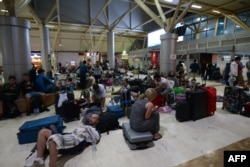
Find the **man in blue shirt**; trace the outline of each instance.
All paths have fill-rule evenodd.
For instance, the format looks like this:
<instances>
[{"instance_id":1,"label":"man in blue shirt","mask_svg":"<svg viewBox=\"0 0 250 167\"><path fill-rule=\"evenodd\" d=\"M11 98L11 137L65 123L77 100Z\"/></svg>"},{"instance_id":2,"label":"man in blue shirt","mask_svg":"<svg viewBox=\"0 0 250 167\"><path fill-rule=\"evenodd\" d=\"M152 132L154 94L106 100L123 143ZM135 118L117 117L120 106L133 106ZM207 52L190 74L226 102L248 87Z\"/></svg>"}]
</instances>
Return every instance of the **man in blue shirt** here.
<instances>
[{"instance_id":1,"label":"man in blue shirt","mask_svg":"<svg viewBox=\"0 0 250 167\"><path fill-rule=\"evenodd\" d=\"M56 91L56 87L54 82L51 79L44 75L44 71L45 72L43 69L39 69L38 72L38 76L37 74L35 82L35 86L37 90L37 91L45 93L50 93Z\"/></svg>"},{"instance_id":2,"label":"man in blue shirt","mask_svg":"<svg viewBox=\"0 0 250 167\"><path fill-rule=\"evenodd\" d=\"M199 70L199 66L197 62L196 61L198 60L194 59L193 63L190 65L191 72L193 79L195 79Z\"/></svg>"}]
</instances>

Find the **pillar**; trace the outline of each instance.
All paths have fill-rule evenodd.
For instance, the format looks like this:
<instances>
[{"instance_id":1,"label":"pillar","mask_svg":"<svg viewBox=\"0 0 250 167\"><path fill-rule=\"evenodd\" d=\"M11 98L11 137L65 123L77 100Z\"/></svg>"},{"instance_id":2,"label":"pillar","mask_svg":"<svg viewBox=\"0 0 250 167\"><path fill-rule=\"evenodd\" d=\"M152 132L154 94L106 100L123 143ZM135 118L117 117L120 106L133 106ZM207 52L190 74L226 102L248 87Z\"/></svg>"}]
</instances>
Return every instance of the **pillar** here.
<instances>
[{"instance_id":1,"label":"pillar","mask_svg":"<svg viewBox=\"0 0 250 167\"><path fill-rule=\"evenodd\" d=\"M50 44L49 31L48 27L44 26L46 25L41 24L39 27L40 34L41 52L42 68L47 72L51 70L51 63L50 48Z\"/></svg>"},{"instance_id":2,"label":"pillar","mask_svg":"<svg viewBox=\"0 0 250 167\"><path fill-rule=\"evenodd\" d=\"M176 63L176 48L177 34L167 33L160 36L161 41L160 56L160 72L164 74L167 74L170 70L175 71Z\"/></svg>"},{"instance_id":3,"label":"pillar","mask_svg":"<svg viewBox=\"0 0 250 167\"><path fill-rule=\"evenodd\" d=\"M20 18L12 17L0 16L0 40L1 45L0 45L2 53L3 60L3 64L4 80L8 82L8 75L12 75L16 76L18 82L22 81L22 74L29 71L32 67L31 62L30 38L30 32L29 34L30 26L30 22L26 20L18 19Z\"/></svg>"},{"instance_id":4,"label":"pillar","mask_svg":"<svg viewBox=\"0 0 250 167\"><path fill-rule=\"evenodd\" d=\"M107 55L110 67L110 68L114 69L115 67L115 58L114 43L114 32L108 32L107 35L107 48L108 46L107 51Z\"/></svg>"}]
</instances>

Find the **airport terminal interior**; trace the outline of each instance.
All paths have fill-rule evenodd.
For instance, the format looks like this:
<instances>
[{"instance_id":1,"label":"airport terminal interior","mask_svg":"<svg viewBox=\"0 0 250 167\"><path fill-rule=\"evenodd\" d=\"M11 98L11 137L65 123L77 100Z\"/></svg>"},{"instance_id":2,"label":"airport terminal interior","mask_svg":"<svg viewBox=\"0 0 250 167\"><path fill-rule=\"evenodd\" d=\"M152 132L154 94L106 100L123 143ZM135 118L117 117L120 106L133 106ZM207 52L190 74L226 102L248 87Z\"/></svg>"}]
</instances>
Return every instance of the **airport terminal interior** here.
<instances>
[{"instance_id":1,"label":"airport terminal interior","mask_svg":"<svg viewBox=\"0 0 250 167\"><path fill-rule=\"evenodd\" d=\"M59 155L57 162L57 167L149 167L153 166L160 167L224 167L224 151L250 151L250 118L237 113L232 113L225 109L222 101L226 84L222 80L226 63L239 56L244 67L250 56L250 0L244 0L125 0L61 0L0 0L0 84L5 83L9 75L17 75L18 82L23 72L30 69L32 62L37 69L42 68L47 72L52 70L52 79L60 80L66 76L74 77L73 81L77 87L78 79L75 70L81 61L86 60L89 65L94 65L98 62L104 63L108 61L112 69L121 70L123 74L128 73L129 79L144 78L149 70L158 71L165 75L171 70L175 71L176 66L180 60L186 65L187 69L186 79L191 80L190 64L196 59L200 65L208 63L218 69L219 78L207 80L205 86L215 87L217 100L216 105L216 112L212 115L201 119L182 122L177 121L175 109L165 112L160 112L160 131L162 138L153 142L149 148L135 150L131 150L124 138L122 129L113 130L102 134L100 142L96 145L97 151L90 145L82 153L75 155ZM0 128L2 133L0 137L0 167L16 167L25 166L25 161L36 143L19 144L18 139L19 127L27 121L43 118L55 115L55 104L48 105L49 111L32 114L28 116L24 112L20 117L0 120ZM70 132L81 124L80 119L70 122L64 122L64 132ZM106 86L106 106L113 96L112 92L119 89L120 85ZM59 64L69 71L73 71L74 75L59 73ZM247 85L247 69L243 67L243 85ZM119 118L119 125L129 122L128 116ZM81 89L77 88L73 91L76 99L80 98ZM171 34L174 38L165 43L160 39ZM196 82L203 83L202 77L198 74ZM44 165L49 166L49 161L47 157Z\"/></svg>"},{"instance_id":2,"label":"airport terminal interior","mask_svg":"<svg viewBox=\"0 0 250 167\"><path fill-rule=\"evenodd\" d=\"M217 102L215 115L194 121L178 122L175 117L175 111L164 113L160 113L160 132L163 136L160 140L154 141L152 146L146 149L138 150L131 150L124 139L122 129L112 131L102 134L101 141L96 145L97 151L93 151L91 146L87 147L83 152L78 155L63 155L58 158L57 163L57 167L76 167L89 166L94 167L105 166L114 167L119 166L123 167L140 166L148 167L153 166L161 167L186 166L190 167L195 166L203 167L212 166L216 167L223 166L224 160L223 156L225 151L232 150L249 150L250 146L250 137L249 139L250 130L247 125L250 124L250 118L238 114L234 114L222 108L222 102ZM19 132L18 128L27 120L33 120L49 116L55 115L55 107L53 105L49 107L50 111L37 114L33 114L29 116L23 114L22 117L0 121L0 125L2 134L0 138L1 147L0 160L1 166L24 166L26 157L30 154L31 149L34 147L35 143L23 144L18 144L17 132ZM225 85L219 82L211 81L207 81L207 86L214 86L217 90L217 95L223 96ZM69 132L81 124L79 120L63 124L66 126L63 132ZM120 125L129 121L128 117L123 117L119 119ZM107 88L107 104L111 96L111 88ZM80 97L80 90L75 90L75 98ZM48 159L44 162L48 165ZM200 82L200 77L196 79ZM115 87L117 90L119 87Z\"/></svg>"}]
</instances>

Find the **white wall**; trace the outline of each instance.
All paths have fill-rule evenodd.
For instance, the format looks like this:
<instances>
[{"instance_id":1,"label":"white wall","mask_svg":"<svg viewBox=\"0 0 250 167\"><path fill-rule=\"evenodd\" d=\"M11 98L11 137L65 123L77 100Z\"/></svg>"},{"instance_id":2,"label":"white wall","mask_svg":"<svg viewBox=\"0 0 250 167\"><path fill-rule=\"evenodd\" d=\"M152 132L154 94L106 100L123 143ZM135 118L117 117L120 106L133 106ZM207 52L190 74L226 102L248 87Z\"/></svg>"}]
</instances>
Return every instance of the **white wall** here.
<instances>
[{"instance_id":1,"label":"white wall","mask_svg":"<svg viewBox=\"0 0 250 167\"><path fill-rule=\"evenodd\" d=\"M79 56L78 53L72 52L58 52L57 55L57 63L61 62L60 63L63 65L61 66L65 66L66 63L69 63L69 65L71 61L75 61L77 67L79 65L80 61L82 61L83 56Z\"/></svg>"}]
</instances>

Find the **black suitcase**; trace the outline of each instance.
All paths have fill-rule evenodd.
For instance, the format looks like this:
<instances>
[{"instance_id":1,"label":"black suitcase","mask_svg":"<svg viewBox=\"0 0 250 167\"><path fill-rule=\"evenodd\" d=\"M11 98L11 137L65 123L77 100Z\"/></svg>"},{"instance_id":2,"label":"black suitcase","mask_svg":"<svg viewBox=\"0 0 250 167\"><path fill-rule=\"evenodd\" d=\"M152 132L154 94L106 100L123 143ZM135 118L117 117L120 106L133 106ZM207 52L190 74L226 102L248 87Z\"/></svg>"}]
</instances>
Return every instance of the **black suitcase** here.
<instances>
[{"instance_id":1,"label":"black suitcase","mask_svg":"<svg viewBox=\"0 0 250 167\"><path fill-rule=\"evenodd\" d=\"M190 104L191 115L191 119L194 121L202 118L207 117L207 92L203 90L197 89L192 91L186 92L186 99Z\"/></svg>"},{"instance_id":2,"label":"black suitcase","mask_svg":"<svg viewBox=\"0 0 250 167\"><path fill-rule=\"evenodd\" d=\"M177 102L176 106L175 110L176 108L176 120L180 122L188 121L191 120L191 115L190 106L189 102L185 101L179 101L181 102Z\"/></svg>"},{"instance_id":3,"label":"black suitcase","mask_svg":"<svg viewBox=\"0 0 250 167\"><path fill-rule=\"evenodd\" d=\"M121 91L120 97L121 99L120 98L121 107L124 108L130 106L132 104L131 95L131 90L126 88L123 88Z\"/></svg>"},{"instance_id":4,"label":"black suitcase","mask_svg":"<svg viewBox=\"0 0 250 167\"><path fill-rule=\"evenodd\" d=\"M62 110L61 114L60 114L63 119L65 123L72 121L81 119L80 118L80 109L78 103L78 101L74 100L66 100L68 101L64 101L62 106Z\"/></svg>"},{"instance_id":5,"label":"black suitcase","mask_svg":"<svg viewBox=\"0 0 250 167\"><path fill-rule=\"evenodd\" d=\"M59 98L61 93L65 93L66 92L60 92L60 93L56 93L55 102L55 108L56 114L61 115L62 111L62 106L58 106ZM68 100L74 100L74 94L70 93L67 93L67 96Z\"/></svg>"}]
</instances>

